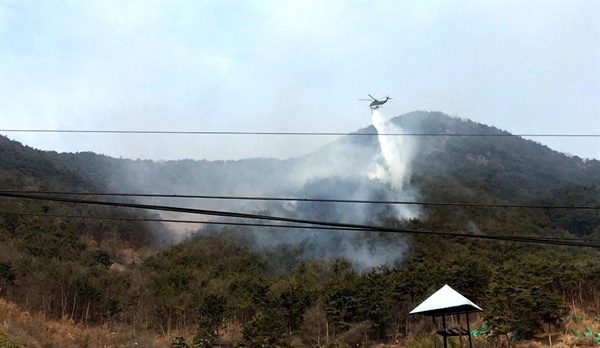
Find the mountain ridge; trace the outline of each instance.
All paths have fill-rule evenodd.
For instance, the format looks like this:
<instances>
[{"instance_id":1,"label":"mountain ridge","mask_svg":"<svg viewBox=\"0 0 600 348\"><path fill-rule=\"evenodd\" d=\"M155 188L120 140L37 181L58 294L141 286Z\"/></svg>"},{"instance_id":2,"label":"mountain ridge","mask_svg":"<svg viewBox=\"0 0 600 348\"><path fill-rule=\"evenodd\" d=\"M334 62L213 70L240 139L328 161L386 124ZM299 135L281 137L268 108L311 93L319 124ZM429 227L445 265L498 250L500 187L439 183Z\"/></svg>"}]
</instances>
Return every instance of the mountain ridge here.
<instances>
[{"instance_id":1,"label":"mountain ridge","mask_svg":"<svg viewBox=\"0 0 600 348\"><path fill-rule=\"evenodd\" d=\"M443 156L430 156L439 153L447 146L466 158L475 166L494 166L502 170L505 161L514 161L521 162L522 169L539 173L553 167L557 174L556 178L564 179L585 180L591 184L600 184L600 160L584 160L577 157L570 157L533 141L514 136L505 131L468 120L450 117L439 112L418 112L418 111L395 117L389 121L406 128L409 133L459 134L488 135L502 135L507 137L494 137L494 142L500 142L502 145L495 145L490 141L485 141L477 137L433 136L420 143L423 147L420 151L420 155L429 155L429 157L418 156L415 167L424 171L432 170L426 164L438 164L439 169L453 168L457 171L456 161L445 160ZM264 175L273 170L275 165L282 164L285 170L297 170L308 161L316 161L316 157L334 147L352 146L351 153L346 157L368 156L367 161L377 149L377 144L373 136L357 136L347 135L311 153L301 156L282 160L265 158L251 158L238 160L216 161L181 159L183 160L154 161L148 160L124 160L133 168L139 168L139 172L147 172L151 166L157 172L169 166L178 166L184 169L200 172L210 165L227 170L257 170L264 165L264 169L259 176ZM519 156L518 146L528 151L524 155L530 156L522 160L508 151L499 151L504 147L513 147L513 153ZM377 134L372 125L358 130L353 134ZM97 155L109 160L95 166L96 168L107 167L118 160L107 156ZM545 162L536 168L527 165L534 163L532 155ZM87 154L58 154L59 157L87 156ZM119 173L119 176L128 175L126 171ZM278 174L287 175L282 169ZM555 161L564 161L558 166ZM471 153L465 153L465 149L470 149ZM360 149L357 145L365 145ZM146 178L138 177L139 181Z\"/></svg>"}]
</instances>

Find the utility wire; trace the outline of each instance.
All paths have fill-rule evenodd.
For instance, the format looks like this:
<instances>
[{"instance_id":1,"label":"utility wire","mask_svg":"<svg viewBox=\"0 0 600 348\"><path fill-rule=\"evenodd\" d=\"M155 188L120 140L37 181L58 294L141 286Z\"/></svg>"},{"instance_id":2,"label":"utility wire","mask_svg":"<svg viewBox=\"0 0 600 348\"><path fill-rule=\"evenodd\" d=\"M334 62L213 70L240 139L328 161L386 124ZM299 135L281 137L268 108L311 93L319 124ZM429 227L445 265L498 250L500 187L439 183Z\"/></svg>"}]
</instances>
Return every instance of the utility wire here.
<instances>
[{"instance_id":1,"label":"utility wire","mask_svg":"<svg viewBox=\"0 0 600 348\"><path fill-rule=\"evenodd\" d=\"M268 224L237 222L227 222L207 220L192 220L170 219L140 218L126 218L99 216L70 215L64 214L49 214L31 213L9 212L0 212L0 215L6 215L29 216L53 218L81 219L102 220L127 221L138 222L182 223L189 224L223 225L232 226L258 227L283 228L319 230L359 231L366 231L362 229L353 229L337 227L327 227L323 226L319 227L314 226L298 225ZM598 243L600 247L600 240L575 238L555 237L525 236L520 236L523 238L533 238L542 240L557 241L561 242L584 241L591 243Z\"/></svg>"},{"instance_id":2,"label":"utility wire","mask_svg":"<svg viewBox=\"0 0 600 348\"><path fill-rule=\"evenodd\" d=\"M492 235L482 235L463 233L417 230L394 228L379 226L343 223L303 219L290 218L257 214L242 213L223 211L166 206L128 203L107 202L65 198L53 196L44 196L27 194L7 193L0 193L0 197L4 197L61 202L63 203L88 204L139 209L175 212L202 215L269 221L273 221L312 225L316 226L337 227L368 232L377 232L427 235L449 237L458 237L488 240L506 241L569 246L600 248L600 244L589 243L585 241L574 241L552 240L547 238L541 237L500 236Z\"/></svg>"},{"instance_id":3,"label":"utility wire","mask_svg":"<svg viewBox=\"0 0 600 348\"><path fill-rule=\"evenodd\" d=\"M29 216L55 218L68 218L81 219L104 220L126 221L139 222L181 223L188 224L224 225L231 226L262 227L283 228L306 229L329 230L348 230L363 231L360 229L353 229L337 227L320 227L301 225L266 224L239 222L229 222L206 220L192 220L170 219L140 218L123 218L115 217L93 216L59 214L20 213L18 212L0 212L0 215L6 215ZM575 241L580 239L571 239Z\"/></svg>"},{"instance_id":4,"label":"utility wire","mask_svg":"<svg viewBox=\"0 0 600 348\"><path fill-rule=\"evenodd\" d=\"M472 136L483 137L577 137L600 138L600 134L521 134L499 133L482 134L466 133L354 133L332 132L266 132L244 131L169 131L147 130L83 130L65 129L61 130L55 129L0 129L0 132L11 133L85 133L108 134L165 134L188 135L257 135L280 136L437 136L460 137L468 137Z\"/></svg>"},{"instance_id":5,"label":"utility wire","mask_svg":"<svg viewBox=\"0 0 600 348\"><path fill-rule=\"evenodd\" d=\"M516 208L539 209L587 210L600 210L600 206L584 205L551 205L503 204L467 203L451 202L436 202L414 201L362 200L340 199L305 198L293 197L271 197L249 196L197 195L164 194L154 193L118 193L96 192L77 192L55 191L12 190L0 190L1 193L35 194L77 196L105 196L128 197L161 198L188 199L234 200L261 201L279 201L302 202L335 203L364 204L416 205L429 206L481 207L490 208Z\"/></svg>"}]
</instances>

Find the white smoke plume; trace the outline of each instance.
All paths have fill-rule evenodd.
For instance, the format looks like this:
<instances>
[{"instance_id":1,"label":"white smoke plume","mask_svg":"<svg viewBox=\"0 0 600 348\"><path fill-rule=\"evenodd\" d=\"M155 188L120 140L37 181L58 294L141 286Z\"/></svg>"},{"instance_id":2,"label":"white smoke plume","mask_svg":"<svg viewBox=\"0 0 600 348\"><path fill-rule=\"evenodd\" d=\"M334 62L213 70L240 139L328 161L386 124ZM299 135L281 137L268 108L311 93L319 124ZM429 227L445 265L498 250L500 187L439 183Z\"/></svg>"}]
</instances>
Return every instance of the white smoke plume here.
<instances>
[{"instance_id":1,"label":"white smoke plume","mask_svg":"<svg viewBox=\"0 0 600 348\"><path fill-rule=\"evenodd\" d=\"M409 136L402 136L396 135L406 133L400 126L392 122L385 120L383 115L378 108L372 111L372 122L378 133L378 138L381 151L381 158L375 161L372 171L369 173L369 177L383 182L389 184L393 191L393 195L399 198L409 198L413 194L405 188L410 181L412 160L415 152L415 146L414 139ZM418 216L418 211L409 208L396 206L400 218L414 218Z\"/></svg>"},{"instance_id":2,"label":"white smoke plume","mask_svg":"<svg viewBox=\"0 0 600 348\"><path fill-rule=\"evenodd\" d=\"M413 149L411 138L404 136L396 136L396 134L404 133L403 129L394 123L385 121L379 109L372 110L372 122L378 133L378 137L383 159L383 163L376 163L375 171L371 175L371 177L389 183L393 189L401 191L403 187L410 178L410 163L412 159Z\"/></svg>"},{"instance_id":3,"label":"white smoke plume","mask_svg":"<svg viewBox=\"0 0 600 348\"><path fill-rule=\"evenodd\" d=\"M393 201L415 201L416 191L410 186L411 172L411 165L417 145L413 137L390 135L406 133L400 126L391 121L387 121L379 110L373 110L372 119L378 134L377 141L369 144L353 141L344 141L336 143L302 161L295 169L291 182L297 191L293 196L304 195L315 198L327 198L338 197L343 199ZM384 264L396 264L401 258L406 246L404 237L400 235L387 236L375 235L365 232L305 231L298 233L255 233L255 239L260 246L272 246L289 243L295 244L306 243L305 256L329 259L339 257L347 258L357 269L364 270ZM283 214L300 218L363 224L379 224L378 215L393 215L400 220L418 217L420 212L414 205L385 205L372 204L332 205L325 203L312 203L299 202L288 205L287 212L279 211Z\"/></svg>"}]
</instances>

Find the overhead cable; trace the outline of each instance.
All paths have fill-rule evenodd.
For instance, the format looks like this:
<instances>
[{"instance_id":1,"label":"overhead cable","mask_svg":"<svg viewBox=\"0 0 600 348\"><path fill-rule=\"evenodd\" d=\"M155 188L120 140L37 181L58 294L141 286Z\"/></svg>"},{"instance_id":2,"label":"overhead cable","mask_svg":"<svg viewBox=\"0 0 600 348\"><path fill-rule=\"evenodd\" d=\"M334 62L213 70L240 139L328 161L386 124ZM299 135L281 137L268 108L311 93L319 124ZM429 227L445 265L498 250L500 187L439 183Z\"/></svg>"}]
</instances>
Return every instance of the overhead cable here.
<instances>
[{"instance_id":1,"label":"overhead cable","mask_svg":"<svg viewBox=\"0 0 600 348\"><path fill-rule=\"evenodd\" d=\"M327 230L350 231L366 231L362 229L354 229L338 227L313 226L301 225L265 224L241 222L228 222L209 220L193 220L171 219L141 218L112 217L104 216L91 216L79 215L35 213L9 212L0 212L0 215L34 216L36 217L55 218L78 219L105 220L137 222L181 223L186 224L219 225L232 226L255 227L277 228L294 229ZM563 242L581 242L582 238L549 237L533 236L518 236L522 238L530 238L540 240ZM583 239L585 242L598 244L600 247L600 240L592 239Z\"/></svg>"},{"instance_id":2,"label":"overhead cable","mask_svg":"<svg viewBox=\"0 0 600 348\"><path fill-rule=\"evenodd\" d=\"M75 196L104 196L127 197L158 198L185 199L233 200L260 201L308 202L323 203L373 204L406 205L438 206L473 207L496 208L512 208L545 209L580 210L600 210L600 206L586 205L533 205L529 204L475 203L447 202L407 201L383 200L364 200L325 198L276 197L256 196L234 196L212 195L192 195L172 194L150 193L141 193L79 192L57 191L14 190L0 190L1 193L40 194Z\"/></svg>"},{"instance_id":3,"label":"overhead cable","mask_svg":"<svg viewBox=\"0 0 600 348\"><path fill-rule=\"evenodd\" d=\"M292 228L299 229L337 230L350 230L363 231L360 229L353 229L337 227L330 227L320 226L320 227L301 225L266 224L242 222L228 222L209 220L193 220L171 219L141 218L112 217L102 216L89 216L79 215L57 214L25 213L13 212L0 212L1 215L33 216L37 217L79 219L106 220L138 222L149 222L172 223L194 224L213 225L238 226L253 227L284 228L288 229Z\"/></svg>"},{"instance_id":4,"label":"overhead cable","mask_svg":"<svg viewBox=\"0 0 600 348\"><path fill-rule=\"evenodd\" d=\"M62 197L11 193L0 193L0 197L4 197L61 202L63 203L86 204L109 206L139 209L174 212L192 214L224 217L293 223L317 226L335 227L346 228L350 230L359 230L367 232L375 232L409 234L426 235L448 237L455 237L490 240L506 241L569 246L600 248L600 244L589 243L584 240L568 242L564 241L550 240L546 238L540 237L503 236L435 231L417 230L358 224L342 223L304 219L290 218L285 217L224 211L178 207L158 205L153 205L117 202L108 202L66 198Z\"/></svg>"}]
</instances>

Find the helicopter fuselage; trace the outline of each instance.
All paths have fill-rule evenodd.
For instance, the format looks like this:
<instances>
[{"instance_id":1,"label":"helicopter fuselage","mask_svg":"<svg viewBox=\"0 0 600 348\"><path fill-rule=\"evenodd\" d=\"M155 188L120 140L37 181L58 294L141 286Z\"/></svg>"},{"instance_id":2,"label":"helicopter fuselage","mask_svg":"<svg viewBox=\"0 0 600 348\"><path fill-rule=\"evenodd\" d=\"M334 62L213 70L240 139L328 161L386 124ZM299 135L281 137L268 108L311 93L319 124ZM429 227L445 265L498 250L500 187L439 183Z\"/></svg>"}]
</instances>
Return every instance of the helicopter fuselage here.
<instances>
[{"instance_id":1,"label":"helicopter fuselage","mask_svg":"<svg viewBox=\"0 0 600 348\"><path fill-rule=\"evenodd\" d=\"M374 100L371 104L370 102L370 108L373 110L375 110L379 108L384 104L391 98L387 97L386 98L386 99L382 101L378 100Z\"/></svg>"},{"instance_id":2,"label":"helicopter fuselage","mask_svg":"<svg viewBox=\"0 0 600 348\"><path fill-rule=\"evenodd\" d=\"M368 99L360 99L358 100L371 101L371 102L368 106L373 110L375 110L379 108L384 105L387 101L393 99L389 97L389 96L384 99L386 100L379 100L375 98L371 95L369 93L370 100Z\"/></svg>"}]
</instances>

